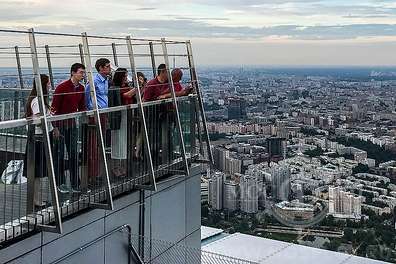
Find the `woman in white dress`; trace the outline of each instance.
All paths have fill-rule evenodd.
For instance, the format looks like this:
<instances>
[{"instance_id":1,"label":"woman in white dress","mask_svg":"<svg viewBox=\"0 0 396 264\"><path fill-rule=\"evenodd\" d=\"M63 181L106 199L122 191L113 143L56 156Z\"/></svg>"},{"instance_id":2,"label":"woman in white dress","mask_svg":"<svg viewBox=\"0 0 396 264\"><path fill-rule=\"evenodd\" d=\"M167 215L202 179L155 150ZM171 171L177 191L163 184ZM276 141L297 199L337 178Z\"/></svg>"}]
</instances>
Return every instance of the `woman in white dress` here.
<instances>
[{"instance_id":1,"label":"woman in white dress","mask_svg":"<svg viewBox=\"0 0 396 264\"><path fill-rule=\"evenodd\" d=\"M44 149L43 132L41 125L36 125L32 131L28 135L28 143L27 147L34 147L34 188L33 203L36 208L41 208L46 206L46 201L49 195L44 195L44 189L42 185L42 179L48 177L46 157ZM33 87L31 91L27 100L25 112L25 118L34 118L40 116L40 112L38 96L35 81ZM47 115L51 114L50 113L50 109L48 97L48 92L50 85L49 76L42 74L40 76L44 99L45 110ZM52 123L48 123L48 127L50 134L50 138L52 142L52 136L53 128L51 124ZM32 186L29 183L28 186Z\"/></svg>"},{"instance_id":2,"label":"woman in white dress","mask_svg":"<svg viewBox=\"0 0 396 264\"><path fill-rule=\"evenodd\" d=\"M118 160L117 164L113 170L114 176L124 176L126 172L126 166L121 166L121 161L126 160L127 158L127 119L127 110L122 110L121 113L120 123L119 126L113 126L118 129L111 130L111 156L113 160ZM119 94L121 101L121 105L126 105L136 103L135 94L136 96L136 89L128 86L128 73L126 68L118 68L115 72L112 81L113 86L112 89Z\"/></svg>"}]
</instances>

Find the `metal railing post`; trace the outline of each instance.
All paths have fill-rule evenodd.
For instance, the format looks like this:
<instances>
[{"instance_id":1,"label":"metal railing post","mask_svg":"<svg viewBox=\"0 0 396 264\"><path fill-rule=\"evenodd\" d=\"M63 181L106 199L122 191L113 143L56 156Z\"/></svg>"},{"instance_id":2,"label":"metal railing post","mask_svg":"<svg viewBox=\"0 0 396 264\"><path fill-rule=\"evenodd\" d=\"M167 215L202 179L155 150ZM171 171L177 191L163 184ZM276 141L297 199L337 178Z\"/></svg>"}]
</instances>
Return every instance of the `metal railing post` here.
<instances>
[{"instance_id":1,"label":"metal railing post","mask_svg":"<svg viewBox=\"0 0 396 264\"><path fill-rule=\"evenodd\" d=\"M165 40L165 38L162 38L162 47L164 56L164 60L166 67L168 77L168 81L172 96L176 117L176 123L180 138L181 150L181 154L186 167L185 166L186 175L189 176L189 167L188 160L186 156L186 152L182 129L179 112L176 94L170 69L169 64L169 60L167 48Z\"/></svg>"},{"instance_id":2,"label":"metal railing post","mask_svg":"<svg viewBox=\"0 0 396 264\"><path fill-rule=\"evenodd\" d=\"M99 142L100 152L102 156L105 171L105 175L107 187L106 195L107 203L106 205L94 203L90 203L93 207L110 210L113 210L113 201L111 191L111 186L110 181L107 161L106 157L105 146L104 140L102 132L102 126L100 118L100 115L97 103L96 91L95 88L93 71L91 63L91 58L89 48L87 33L83 32L82 37L84 54L84 58L86 65L86 71L88 79L90 86L90 95L92 102L94 113L94 118L97 125L97 134L99 138Z\"/></svg>"},{"instance_id":3,"label":"metal railing post","mask_svg":"<svg viewBox=\"0 0 396 264\"><path fill-rule=\"evenodd\" d=\"M133 48L130 36L126 37L126 43L127 45L129 58L132 72L134 84L137 90L136 96L138 104L138 109L140 113L142 120L143 136L144 144L146 152L146 156L148 160L151 178L151 184L152 190L157 190L155 175L152 158L151 151L151 143L150 145L148 134L146 122L144 110L142 103L141 92L141 88L139 84L137 74Z\"/></svg>"},{"instance_id":4,"label":"metal railing post","mask_svg":"<svg viewBox=\"0 0 396 264\"><path fill-rule=\"evenodd\" d=\"M55 217L56 226L42 225L43 230L51 232L62 233L61 213L59 206L59 201L56 183L54 167L49 132L50 134L47 118L47 111L45 103L45 100L41 83L39 63L38 59L36 43L34 32L33 28L29 30L29 39L32 57L32 61L34 78L38 95L39 106L41 117L41 125L43 132L44 146L49 179L51 189L52 201L52 206L54 211Z\"/></svg>"},{"instance_id":5,"label":"metal railing post","mask_svg":"<svg viewBox=\"0 0 396 264\"><path fill-rule=\"evenodd\" d=\"M55 89L54 82L54 78L53 74L51 61L50 57L50 53L49 46L47 45L45 45L46 58L48 67L49 74L51 86L54 90Z\"/></svg>"},{"instance_id":6,"label":"metal railing post","mask_svg":"<svg viewBox=\"0 0 396 264\"><path fill-rule=\"evenodd\" d=\"M14 47L15 51L16 61L17 66L19 83L21 91L24 87L23 76L21 65L19 50L18 46L16 46ZM19 112L18 105L15 101L14 103L14 118L17 119L19 118ZM15 92L14 95L14 99L16 102L16 100L20 98L18 97L22 94L18 92ZM25 99L22 100L23 104L24 106L25 104ZM17 114L15 114L15 110L17 110Z\"/></svg>"},{"instance_id":7,"label":"metal railing post","mask_svg":"<svg viewBox=\"0 0 396 264\"><path fill-rule=\"evenodd\" d=\"M16 59L18 74L19 79L20 89L24 89L23 75L21 65L19 50L19 47L17 46L14 47L15 51Z\"/></svg>"},{"instance_id":8,"label":"metal railing post","mask_svg":"<svg viewBox=\"0 0 396 264\"><path fill-rule=\"evenodd\" d=\"M115 66L119 67L117 66L119 66L117 54L116 45L117 44L113 43L111 44L112 48L113 58Z\"/></svg>"},{"instance_id":9,"label":"metal railing post","mask_svg":"<svg viewBox=\"0 0 396 264\"><path fill-rule=\"evenodd\" d=\"M201 118L203 125L204 132L207 145L207 149L209 160L213 165L213 154L210 145L210 140L208 131L207 126L206 117L205 115L203 103L201 90L200 90L197 76L193 57L191 43L192 42L188 41L186 43L187 48L187 52L190 70L192 84L194 85L195 89L198 99L199 109L200 107Z\"/></svg>"},{"instance_id":10,"label":"metal railing post","mask_svg":"<svg viewBox=\"0 0 396 264\"><path fill-rule=\"evenodd\" d=\"M84 54L83 45L80 43L78 46L80 55L80 59L82 64L85 65L85 61Z\"/></svg>"},{"instance_id":11,"label":"metal railing post","mask_svg":"<svg viewBox=\"0 0 396 264\"><path fill-rule=\"evenodd\" d=\"M157 71L156 67L155 56L154 51L153 44L150 40L149 45L150 52L151 62L153 74L153 78L156 78Z\"/></svg>"},{"instance_id":12,"label":"metal railing post","mask_svg":"<svg viewBox=\"0 0 396 264\"><path fill-rule=\"evenodd\" d=\"M78 45L79 51L80 56L81 64L85 65L85 60L84 55L83 46L81 43ZM87 81L87 77L88 76L84 75L84 85L86 85Z\"/></svg>"}]
</instances>

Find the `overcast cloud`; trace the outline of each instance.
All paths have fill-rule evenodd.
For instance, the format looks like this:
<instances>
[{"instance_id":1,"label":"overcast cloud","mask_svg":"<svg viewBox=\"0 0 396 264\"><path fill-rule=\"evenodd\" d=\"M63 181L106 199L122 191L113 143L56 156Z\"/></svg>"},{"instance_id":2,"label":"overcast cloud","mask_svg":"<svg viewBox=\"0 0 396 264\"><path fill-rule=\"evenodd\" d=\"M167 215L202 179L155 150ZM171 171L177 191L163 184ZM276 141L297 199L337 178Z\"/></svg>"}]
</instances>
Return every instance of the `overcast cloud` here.
<instances>
[{"instance_id":1,"label":"overcast cloud","mask_svg":"<svg viewBox=\"0 0 396 264\"><path fill-rule=\"evenodd\" d=\"M142 1L120 0L113 2L105 0L70 0L66 1L48 0L0 0L0 28L25 28L34 27L38 30L61 32L80 33L84 31L94 34L125 34L142 37L164 37L196 39L201 48L214 43L231 44L235 47L242 43L254 45L276 41L281 47L303 42L307 45L299 48L307 53L309 45L320 46L324 43L332 43L333 47L341 46L346 42L359 45L363 42L373 45L380 43L396 43L396 1L390 0L284 0L184 0L166 1L152 0ZM360 60L350 64L370 64L370 61ZM246 64L260 62L249 59ZM301 61L302 64L316 61ZM205 50L199 50L199 54L204 54ZM340 49L340 59L343 53ZM383 64L390 64L389 60Z\"/></svg>"}]
</instances>

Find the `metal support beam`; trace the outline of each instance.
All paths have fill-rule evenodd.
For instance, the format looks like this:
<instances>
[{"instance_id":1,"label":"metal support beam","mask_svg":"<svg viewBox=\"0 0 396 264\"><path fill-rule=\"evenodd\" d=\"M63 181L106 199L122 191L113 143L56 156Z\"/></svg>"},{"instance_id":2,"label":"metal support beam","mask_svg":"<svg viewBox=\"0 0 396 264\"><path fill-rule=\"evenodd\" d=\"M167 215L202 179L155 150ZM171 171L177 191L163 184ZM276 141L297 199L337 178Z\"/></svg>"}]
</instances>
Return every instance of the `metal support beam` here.
<instances>
[{"instance_id":1,"label":"metal support beam","mask_svg":"<svg viewBox=\"0 0 396 264\"><path fill-rule=\"evenodd\" d=\"M47 111L42 87L41 83L39 63L37 52L36 42L33 28L29 30L29 39L32 57L33 73L36 87L38 95L40 114L42 117L41 121L41 125L43 132L44 145L46 160L51 192L52 198L52 206L54 211L55 217L55 226L48 226L46 225L40 226L43 230L51 232L62 233L61 212L60 212L58 195L55 176L51 147L49 133L50 133L48 124L47 119Z\"/></svg>"},{"instance_id":2,"label":"metal support beam","mask_svg":"<svg viewBox=\"0 0 396 264\"><path fill-rule=\"evenodd\" d=\"M49 46L47 45L45 45L46 58L48 67L49 74L51 86L54 90L55 89L54 82L54 78L53 74L51 61L50 57L50 53Z\"/></svg>"},{"instance_id":3,"label":"metal support beam","mask_svg":"<svg viewBox=\"0 0 396 264\"><path fill-rule=\"evenodd\" d=\"M196 126L197 122L196 117L196 98L192 96L189 96L190 102L189 101L190 113L190 145L191 151L190 149L191 155L191 157L195 155L196 153Z\"/></svg>"},{"instance_id":4,"label":"metal support beam","mask_svg":"<svg viewBox=\"0 0 396 264\"><path fill-rule=\"evenodd\" d=\"M134 83L134 87L136 87L137 91L136 96L138 104L138 109L142 120L143 136L145 151L149 166L150 173L151 179L150 177L150 182L152 189L156 191L157 189L154 169L153 167L153 163L152 159L151 150L147 129L145 116L144 109L142 103L141 92L141 88L139 84L138 79L134 55L133 48L130 35L126 39L126 41L131 68Z\"/></svg>"},{"instance_id":5,"label":"metal support beam","mask_svg":"<svg viewBox=\"0 0 396 264\"><path fill-rule=\"evenodd\" d=\"M105 149L105 145L102 130L102 124L101 124L99 111L97 103L96 91L94 81L93 69L92 69L90 52L89 49L88 38L86 33L82 33L82 37L84 54L84 58L86 65L86 71L88 79L90 86L90 94L92 101L95 122L97 126L97 135L99 139L99 143L100 151L103 160L105 172L105 178L107 186L106 195L107 205L106 209L113 210L113 203L111 191L111 187L109 175ZM96 204L92 204L94 208ZM102 206L99 207L103 208Z\"/></svg>"},{"instance_id":6,"label":"metal support beam","mask_svg":"<svg viewBox=\"0 0 396 264\"><path fill-rule=\"evenodd\" d=\"M144 241L145 235L145 192L144 190L140 190L139 193L139 221L138 240L138 251L139 255L143 257L144 260L145 252L145 239Z\"/></svg>"},{"instance_id":7,"label":"metal support beam","mask_svg":"<svg viewBox=\"0 0 396 264\"><path fill-rule=\"evenodd\" d=\"M165 38L162 38L162 46L164 57L168 78L169 87L171 91L174 106L175 110L176 119L176 123L180 138L181 152L182 157L184 162L186 174L188 176L190 175L189 170L189 166L188 161L186 155L186 151L184 141L182 128L181 123L178 106L176 94L170 69L169 59L168 54Z\"/></svg>"},{"instance_id":8,"label":"metal support beam","mask_svg":"<svg viewBox=\"0 0 396 264\"><path fill-rule=\"evenodd\" d=\"M188 41L186 43L187 48L187 52L190 70L191 75L191 79L193 86L195 89L198 99L199 106L201 115L201 119L203 124L204 134L207 145L208 158L213 165L213 156L212 151L210 145L210 140L208 131L207 126L206 118L204 110L202 95L199 85L195 67L192 50L191 43L192 42Z\"/></svg>"}]
</instances>

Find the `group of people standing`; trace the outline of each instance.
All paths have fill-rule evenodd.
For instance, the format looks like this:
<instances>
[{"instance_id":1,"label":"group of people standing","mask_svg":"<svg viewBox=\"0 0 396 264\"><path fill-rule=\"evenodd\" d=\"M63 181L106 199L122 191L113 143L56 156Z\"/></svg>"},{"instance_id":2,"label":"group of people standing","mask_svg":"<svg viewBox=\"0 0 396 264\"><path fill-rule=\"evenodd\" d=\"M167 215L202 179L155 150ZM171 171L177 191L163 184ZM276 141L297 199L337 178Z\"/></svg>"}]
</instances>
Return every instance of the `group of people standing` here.
<instances>
[{"instance_id":1,"label":"group of people standing","mask_svg":"<svg viewBox=\"0 0 396 264\"><path fill-rule=\"evenodd\" d=\"M80 159L77 142L79 137L75 117L47 123L50 137L57 188L60 193L79 193L83 191L79 174L79 167ZM91 85L88 81L84 88L85 73L85 66L80 63L74 63L70 69L70 78L57 85L53 93L52 102L49 102L49 93L51 86L49 77L44 74L40 75L41 84L44 97L44 107L47 115L63 115L90 110L94 109L91 93ZM100 58L95 62L96 73L93 80L95 89L97 108L101 109L116 106L133 104L137 103L137 89L128 80L128 72L126 68L118 68L112 73L110 61L106 58ZM127 156L127 128L129 120L126 110L116 112L111 112L110 115L100 114L100 121L103 131L111 128L111 159L125 160ZM34 147L34 205L40 207L45 205L39 190L41 183L40 179L47 177L47 165L43 142L43 130L40 125L29 126L27 148ZM171 89L165 64L160 64L157 69L157 76L148 82L143 73L138 72L137 76L143 102L158 100L171 97ZM88 181L96 181L99 177L99 169L101 162L98 147L97 131L94 118L90 117L88 121L86 132L86 150L83 154L88 163ZM25 114L26 118L32 118L41 115L36 84L34 83L26 104ZM179 69L174 69L171 74L176 96L184 96L191 92L191 88L183 88L180 82L183 72ZM134 136L136 142L132 154L134 158L140 159L143 139L140 128ZM70 178L70 185L66 184L65 171L68 171ZM67 155L67 164L64 158L66 149ZM102 136L106 138L106 132Z\"/></svg>"}]
</instances>

